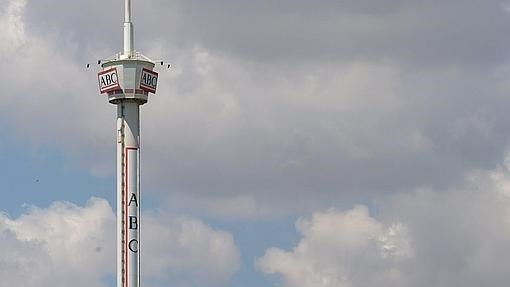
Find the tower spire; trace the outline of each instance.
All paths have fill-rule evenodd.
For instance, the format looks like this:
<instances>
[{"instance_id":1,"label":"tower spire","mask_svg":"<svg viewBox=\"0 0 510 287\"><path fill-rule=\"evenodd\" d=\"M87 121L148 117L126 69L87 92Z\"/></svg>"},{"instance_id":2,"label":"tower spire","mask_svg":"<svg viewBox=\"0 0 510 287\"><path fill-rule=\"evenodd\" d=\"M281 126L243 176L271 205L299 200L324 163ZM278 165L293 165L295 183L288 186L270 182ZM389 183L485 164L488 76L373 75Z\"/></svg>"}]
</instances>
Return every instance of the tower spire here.
<instances>
[{"instance_id":1,"label":"tower spire","mask_svg":"<svg viewBox=\"0 0 510 287\"><path fill-rule=\"evenodd\" d=\"M131 0L125 0L125 6L124 29L124 45L123 58L129 58L133 57L134 53L134 29L133 25L132 20Z\"/></svg>"}]
</instances>

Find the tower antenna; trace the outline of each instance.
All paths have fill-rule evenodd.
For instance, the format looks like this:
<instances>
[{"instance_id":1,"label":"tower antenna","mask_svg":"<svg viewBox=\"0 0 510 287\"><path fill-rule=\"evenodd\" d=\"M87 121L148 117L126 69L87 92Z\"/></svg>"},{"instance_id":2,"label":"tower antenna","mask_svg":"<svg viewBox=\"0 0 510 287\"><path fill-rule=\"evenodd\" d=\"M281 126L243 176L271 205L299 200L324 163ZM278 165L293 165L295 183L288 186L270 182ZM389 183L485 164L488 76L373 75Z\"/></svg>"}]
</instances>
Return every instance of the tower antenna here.
<instances>
[{"instance_id":1,"label":"tower antenna","mask_svg":"<svg viewBox=\"0 0 510 287\"><path fill-rule=\"evenodd\" d=\"M124 29L124 51L123 56L126 58L130 58L133 56L134 50L134 26L132 21L132 17L131 0L125 0L125 6Z\"/></svg>"}]
</instances>

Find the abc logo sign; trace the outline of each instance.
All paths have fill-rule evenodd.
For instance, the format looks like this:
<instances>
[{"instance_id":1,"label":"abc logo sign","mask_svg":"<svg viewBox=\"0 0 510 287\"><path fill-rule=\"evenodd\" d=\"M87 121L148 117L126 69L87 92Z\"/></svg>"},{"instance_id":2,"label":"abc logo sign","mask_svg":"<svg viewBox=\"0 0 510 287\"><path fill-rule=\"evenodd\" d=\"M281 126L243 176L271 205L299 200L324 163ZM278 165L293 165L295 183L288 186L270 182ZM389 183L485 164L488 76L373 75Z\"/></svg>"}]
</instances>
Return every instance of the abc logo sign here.
<instances>
[{"instance_id":1,"label":"abc logo sign","mask_svg":"<svg viewBox=\"0 0 510 287\"><path fill-rule=\"evenodd\" d=\"M158 80L158 73L155 72L144 68L142 70L140 82L140 88L148 92L155 93L156 93L157 86Z\"/></svg>"},{"instance_id":2,"label":"abc logo sign","mask_svg":"<svg viewBox=\"0 0 510 287\"><path fill-rule=\"evenodd\" d=\"M120 87L118 78L117 69L116 68L112 68L101 72L98 75L98 77L100 93L105 93L116 90L120 89Z\"/></svg>"}]
</instances>

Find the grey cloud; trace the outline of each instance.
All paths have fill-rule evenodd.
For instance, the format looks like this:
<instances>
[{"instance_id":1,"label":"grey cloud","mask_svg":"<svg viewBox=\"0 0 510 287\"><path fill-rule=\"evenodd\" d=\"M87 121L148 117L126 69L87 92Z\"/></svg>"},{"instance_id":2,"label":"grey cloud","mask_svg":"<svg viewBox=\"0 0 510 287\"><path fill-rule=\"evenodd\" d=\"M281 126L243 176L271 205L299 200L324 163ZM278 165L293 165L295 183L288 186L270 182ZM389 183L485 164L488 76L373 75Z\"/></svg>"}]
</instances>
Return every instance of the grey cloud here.
<instances>
[{"instance_id":1,"label":"grey cloud","mask_svg":"<svg viewBox=\"0 0 510 287\"><path fill-rule=\"evenodd\" d=\"M510 43L506 38L510 24L510 16L501 1L410 1L393 0L389 1L225 1L135 1L136 21L145 24L137 26L137 34L141 48L147 49L153 41L162 41L186 49L198 45L216 52L232 54L243 58L267 62L281 61L288 62L369 60L392 59L396 61L421 65L470 64L492 64L506 59ZM69 35L84 47L101 47L107 43L109 48L119 47L122 14L120 1L75 1L52 0L48 1L31 1L28 10L31 27L47 26Z\"/></svg>"},{"instance_id":2,"label":"grey cloud","mask_svg":"<svg viewBox=\"0 0 510 287\"><path fill-rule=\"evenodd\" d=\"M498 1L388 1L367 3L366 1L330 1L312 2L292 1L264 2L251 9L244 7L256 5L235 4L228 0L229 5L221 6L211 3L212 8L190 0L182 3L186 17L191 23L184 24L188 33L197 34L204 46L239 54L245 58L274 61L288 58L292 61L323 60L342 60L361 59L376 60L389 58L404 62L441 65L447 63L461 64L494 62L506 58L505 47L509 44L504 38L495 35L505 35L510 19ZM245 12L240 12L237 6L243 6Z\"/></svg>"},{"instance_id":3,"label":"grey cloud","mask_svg":"<svg viewBox=\"0 0 510 287\"><path fill-rule=\"evenodd\" d=\"M197 2L135 2L139 45L149 55L170 55L175 68L161 73L159 93L142 110L145 190L155 190L176 195L189 194L190 198L227 197L240 193L248 197L256 215L268 205L287 208L316 202L341 204L377 193L399 192L425 186L443 189L460 183L466 170L494 168L505 152L510 132L505 107L509 107L508 64L482 60L485 55L498 56L491 49L505 49L503 28L508 15L502 3L469 1L441 3L393 2L383 8L365 9L362 2L355 7L335 7L333 1L305 10L307 3L267 2L239 2L223 9L208 2L199 7ZM110 35L120 35L121 5L109 0L104 9L90 15L84 12L97 9L95 1L29 1L25 8L15 13L4 12L1 20L16 19L17 23L1 26L7 36L20 40L1 43L6 95L0 104L1 116L17 136L33 142L58 146L88 165L95 174L112 175L113 166L113 107L97 94L94 72L85 70L81 61L96 54L111 55L120 47ZM290 58L273 61L257 52L256 44L248 44L249 49L237 49L235 41L243 38L235 36L228 40L228 30L249 25L253 30L244 30L251 40L263 42L277 52L279 45L317 49L328 57L328 45L308 45L306 35L298 45L276 36L273 42L263 33L274 31L249 21L277 18L281 14L299 18L291 24L310 26L302 29L289 24L285 33L309 32L321 40L333 39L320 33L314 21L325 21L327 28L361 35L369 40L351 51L370 50L370 56L351 56L335 49L335 57L346 57L343 61L322 61L312 56L295 58L294 49L285 48ZM393 47L387 57L378 54L388 37L385 33L396 35L392 42L401 42L406 33L428 43L409 41L413 46L404 47L420 57L406 61L405 53ZM217 29L225 29L224 48L209 41ZM350 20L368 24L364 26L328 25L332 22ZM432 52L421 56L432 44L456 53ZM59 15L51 15L60 4L63 8ZM427 29L428 33L416 33L416 27ZM215 14L225 22L209 20ZM103 15L111 9L114 16ZM21 89L29 86L31 93ZM20 81L18 74L27 75Z\"/></svg>"},{"instance_id":4,"label":"grey cloud","mask_svg":"<svg viewBox=\"0 0 510 287\"><path fill-rule=\"evenodd\" d=\"M167 122L164 126L146 125L144 132L148 138L158 138L167 149L166 153L152 154L160 143L148 142L147 158L154 163L157 158L168 163L164 168L151 170L166 182L177 190L235 192L241 191L258 192L273 196L280 191L291 192L309 197L346 192L386 192L404 190L418 186L448 186L462 180L462 173L473 168L490 168L500 160L506 147L508 128L501 109L509 102L504 96L506 88L497 87L500 75L494 71L435 70L423 72L406 71L391 63L383 64L360 63L327 67L312 67L287 73L258 74L242 62L199 52L187 57L193 59L168 82L169 92L162 88L161 93L176 96L155 98L154 104L143 109L146 122ZM194 76L194 88L188 89L185 77Z\"/></svg>"}]
</instances>

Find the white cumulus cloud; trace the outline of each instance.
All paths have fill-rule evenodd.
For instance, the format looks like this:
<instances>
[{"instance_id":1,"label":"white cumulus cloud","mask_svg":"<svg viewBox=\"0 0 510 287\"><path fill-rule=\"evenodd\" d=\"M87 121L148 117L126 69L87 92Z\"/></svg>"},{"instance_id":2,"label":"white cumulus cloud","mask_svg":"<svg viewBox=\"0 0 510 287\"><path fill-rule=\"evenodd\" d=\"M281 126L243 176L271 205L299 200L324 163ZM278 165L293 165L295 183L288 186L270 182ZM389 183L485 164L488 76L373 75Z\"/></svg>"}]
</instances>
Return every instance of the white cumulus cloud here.
<instances>
[{"instance_id":1,"label":"white cumulus cloud","mask_svg":"<svg viewBox=\"0 0 510 287\"><path fill-rule=\"evenodd\" d=\"M115 240L116 223L114 213L106 200L92 197L84 207L65 202L57 202L46 208L31 207L20 217L13 219L4 214L0 215L0 244L3 248L0 264L0 276L5 286L20 286L29 287L52 286L103 287L108 286L105 280L106 276L114 276L116 255ZM178 282L193 284L199 282L204 286L214 286L229 279L239 266L239 252L230 233L212 228L198 219L188 218L171 218L161 215L148 215L143 217L142 252L144 264L143 279L149 287L152 282L162 282L167 284Z\"/></svg>"},{"instance_id":2,"label":"white cumulus cloud","mask_svg":"<svg viewBox=\"0 0 510 287\"><path fill-rule=\"evenodd\" d=\"M360 206L345 212L332 209L324 212L315 212L311 218L299 220L296 225L302 239L292 251L286 251L276 248L268 249L263 257L257 260L258 267L266 274L277 274L281 276L285 286L294 287L332 287L363 286L359 283L369 284L364 286L374 286L375 281L391 283L399 287L402 283L399 269L399 262L413 257L413 251L411 241L402 223L386 226L370 216L366 207Z\"/></svg>"},{"instance_id":3,"label":"white cumulus cloud","mask_svg":"<svg viewBox=\"0 0 510 287\"><path fill-rule=\"evenodd\" d=\"M302 239L290 252L276 247L267 249L265 254L257 260L257 267L267 275L277 275L283 282L283 286L302 287L316 286L329 287L359 287L370 286L379 287L410 286L419 287L436 286L440 287L459 286L469 287L486 286L502 287L508 285L508 270L510 260L507 255L510 250L510 163L508 155L497 168L489 170L477 170L467 173L462 183L447 189L419 188L415 190L395 195L385 195L374 202L374 208L377 212L377 218L370 216L367 207L358 207L344 212L333 209L315 213L309 218L298 220L296 226Z\"/></svg>"},{"instance_id":4,"label":"white cumulus cloud","mask_svg":"<svg viewBox=\"0 0 510 287\"><path fill-rule=\"evenodd\" d=\"M0 241L2 246L8 245L0 259L0 276L11 286L99 286L106 286L102 281L103 277L115 270L115 244L114 240L115 220L110 206L105 200L97 199L91 199L84 208L68 203L58 202L45 209L33 207L17 219L11 219L4 215L0 216Z\"/></svg>"}]
</instances>

